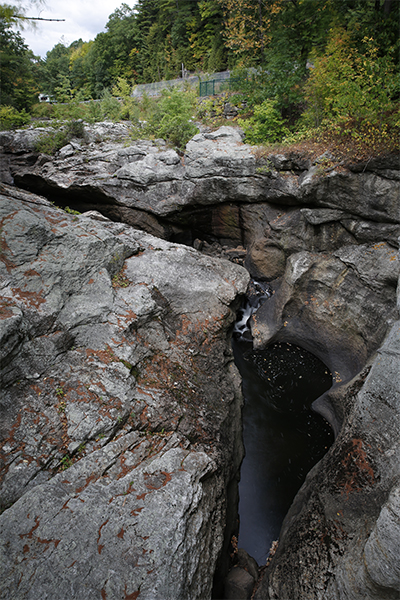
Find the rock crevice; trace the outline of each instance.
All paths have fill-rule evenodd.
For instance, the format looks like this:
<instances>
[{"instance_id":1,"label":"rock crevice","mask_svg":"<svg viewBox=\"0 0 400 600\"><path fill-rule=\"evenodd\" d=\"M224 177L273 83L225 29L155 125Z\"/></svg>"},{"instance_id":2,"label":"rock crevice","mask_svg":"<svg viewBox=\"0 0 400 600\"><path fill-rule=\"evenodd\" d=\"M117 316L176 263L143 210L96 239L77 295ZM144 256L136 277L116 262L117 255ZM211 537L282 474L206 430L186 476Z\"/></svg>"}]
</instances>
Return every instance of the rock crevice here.
<instances>
[{"instance_id":1,"label":"rock crevice","mask_svg":"<svg viewBox=\"0 0 400 600\"><path fill-rule=\"evenodd\" d=\"M334 373L334 386L313 405L331 422L337 436L334 445L308 476L284 522L278 547L257 587L255 598L388 598L398 597L398 414L400 386L398 299L400 212L398 156L388 156L346 166L327 156L266 155L242 143L240 132L230 127L194 136L181 157L162 142L120 141L129 135L128 127L103 124L86 128L86 142L74 140L53 158L34 153L35 139L44 132L2 132L0 138L8 166L2 180L46 195L60 205L91 212L81 215L66 214L41 197L4 185L0 188L1 284L2 467L0 484L5 511L0 518L5 588L2 597L15 599L53 589L52 598L65 598L70 587L85 581L85 597L210 598L213 576L230 535L224 535L225 519L242 455L240 423L240 383L228 340L238 306L251 276L269 282L274 292L252 318L254 345L259 348L276 341L294 342L317 355ZM154 524L164 514L163 528ZM43 566L50 555L52 569Z\"/></svg>"}]
</instances>

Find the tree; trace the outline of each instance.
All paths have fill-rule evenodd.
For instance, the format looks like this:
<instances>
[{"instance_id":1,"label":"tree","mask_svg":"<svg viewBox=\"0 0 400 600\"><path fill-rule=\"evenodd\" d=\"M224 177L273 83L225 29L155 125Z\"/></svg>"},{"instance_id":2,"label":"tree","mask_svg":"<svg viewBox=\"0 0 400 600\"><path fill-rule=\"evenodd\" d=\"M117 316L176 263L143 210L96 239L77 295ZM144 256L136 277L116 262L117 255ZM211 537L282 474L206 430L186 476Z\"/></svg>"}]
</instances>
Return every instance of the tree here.
<instances>
[{"instance_id":1,"label":"tree","mask_svg":"<svg viewBox=\"0 0 400 600\"><path fill-rule=\"evenodd\" d=\"M222 33L223 13L222 7L218 0L201 0L198 4L198 15L191 20L188 25L188 30L190 35L189 39L193 57L200 69L211 72L224 70L227 66L228 56L228 50L225 46Z\"/></svg>"},{"instance_id":2,"label":"tree","mask_svg":"<svg viewBox=\"0 0 400 600\"><path fill-rule=\"evenodd\" d=\"M24 109L29 109L36 100L39 89L37 84L36 61L34 56L27 46L19 33L12 30L5 22L5 20L0 20L0 103L3 105L9 105L19 110Z\"/></svg>"},{"instance_id":3,"label":"tree","mask_svg":"<svg viewBox=\"0 0 400 600\"><path fill-rule=\"evenodd\" d=\"M239 61L239 65L244 65L248 66L256 64L263 63L264 56L264 52L269 40L269 30L272 17L281 11L282 7L282 0L218 0L224 11L225 23L224 34L227 46L233 51Z\"/></svg>"}]
</instances>

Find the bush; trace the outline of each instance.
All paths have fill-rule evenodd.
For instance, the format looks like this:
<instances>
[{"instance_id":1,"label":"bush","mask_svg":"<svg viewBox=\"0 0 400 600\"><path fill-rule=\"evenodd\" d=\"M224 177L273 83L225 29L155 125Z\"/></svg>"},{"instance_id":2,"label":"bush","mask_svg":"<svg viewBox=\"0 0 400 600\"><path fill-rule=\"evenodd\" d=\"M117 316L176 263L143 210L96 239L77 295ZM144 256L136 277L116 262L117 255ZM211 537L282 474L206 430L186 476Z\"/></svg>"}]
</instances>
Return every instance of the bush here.
<instances>
[{"instance_id":1,"label":"bush","mask_svg":"<svg viewBox=\"0 0 400 600\"><path fill-rule=\"evenodd\" d=\"M391 55L380 56L372 38L363 38L364 53L352 46L350 35L344 30L339 28L331 31L330 38L324 55L312 57L314 67L305 88L308 107L301 120L308 125L329 130L338 135L357 137L365 135L365 131L374 131L383 135L394 124L393 117L396 107L395 99L399 92L399 78Z\"/></svg>"},{"instance_id":2,"label":"bush","mask_svg":"<svg viewBox=\"0 0 400 600\"><path fill-rule=\"evenodd\" d=\"M48 119L53 117L54 115L54 109L53 105L47 102L43 102L43 103L36 104L32 107L31 111L31 115L35 118L42 119Z\"/></svg>"},{"instance_id":3,"label":"bush","mask_svg":"<svg viewBox=\"0 0 400 600\"><path fill-rule=\"evenodd\" d=\"M115 97L107 90L105 90L102 95L101 106L102 114L104 118L108 118L115 122L119 121L121 118L121 113L122 105L119 100Z\"/></svg>"},{"instance_id":4,"label":"bush","mask_svg":"<svg viewBox=\"0 0 400 600\"><path fill-rule=\"evenodd\" d=\"M43 135L38 141L35 146L35 150L42 153L50 155L54 154L59 150L70 142L74 138L83 138L85 133L83 121L76 121L72 120L57 130L51 133Z\"/></svg>"},{"instance_id":5,"label":"bush","mask_svg":"<svg viewBox=\"0 0 400 600\"><path fill-rule=\"evenodd\" d=\"M103 115L101 105L102 104L98 101L93 101L93 100L87 105L88 107L87 114L86 118L89 123L94 123L99 122L103 119Z\"/></svg>"},{"instance_id":6,"label":"bush","mask_svg":"<svg viewBox=\"0 0 400 600\"><path fill-rule=\"evenodd\" d=\"M192 118L195 111L195 92L189 90L183 91L176 88L172 88L168 90L163 90L161 99L157 105L154 115L150 119L146 129L155 136L166 140L178 148L183 149L191 137L198 133L198 129L192 121Z\"/></svg>"},{"instance_id":7,"label":"bush","mask_svg":"<svg viewBox=\"0 0 400 600\"><path fill-rule=\"evenodd\" d=\"M9 106L0 106L0 126L1 130L6 130L14 128L22 127L26 125L30 122L31 118L29 114L24 110L19 111L13 107Z\"/></svg>"},{"instance_id":8,"label":"bush","mask_svg":"<svg viewBox=\"0 0 400 600\"><path fill-rule=\"evenodd\" d=\"M254 107L254 115L248 119L244 120L240 119L238 121L239 126L243 128L246 138L246 142L254 144L265 143L273 143L279 141L289 133L280 114L271 100L265 100L263 103Z\"/></svg>"}]
</instances>

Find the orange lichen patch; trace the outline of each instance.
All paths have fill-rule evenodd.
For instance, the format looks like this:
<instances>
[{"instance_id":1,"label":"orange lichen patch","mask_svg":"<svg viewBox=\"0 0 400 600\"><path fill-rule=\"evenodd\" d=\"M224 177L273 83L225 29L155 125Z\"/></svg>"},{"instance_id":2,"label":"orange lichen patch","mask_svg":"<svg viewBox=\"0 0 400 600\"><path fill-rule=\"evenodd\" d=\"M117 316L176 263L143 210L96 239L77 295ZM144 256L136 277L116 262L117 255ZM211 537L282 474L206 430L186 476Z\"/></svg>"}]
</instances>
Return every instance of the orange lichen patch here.
<instances>
[{"instance_id":1,"label":"orange lichen patch","mask_svg":"<svg viewBox=\"0 0 400 600\"><path fill-rule=\"evenodd\" d=\"M344 450L344 456L341 460L341 470L336 484L342 489L342 494L348 495L353 492L361 491L364 487L373 485L375 482L375 474L373 469L368 460L367 454L363 447L363 441L360 439L352 439Z\"/></svg>"},{"instance_id":2,"label":"orange lichen patch","mask_svg":"<svg viewBox=\"0 0 400 600\"><path fill-rule=\"evenodd\" d=\"M14 313L12 312L11 307L15 306L15 305L12 301L5 298L1 298L0 301L0 320L2 319L6 319L13 316Z\"/></svg>"},{"instance_id":3,"label":"orange lichen patch","mask_svg":"<svg viewBox=\"0 0 400 600\"><path fill-rule=\"evenodd\" d=\"M125 328L133 322L137 320L137 314L130 309L125 309L119 313L116 317L120 328ZM130 341L123 336L121 338L121 342L124 342L132 345L132 341ZM119 343L113 339L114 343Z\"/></svg>"},{"instance_id":4,"label":"orange lichen patch","mask_svg":"<svg viewBox=\"0 0 400 600\"><path fill-rule=\"evenodd\" d=\"M104 591L104 587L101 591L101 596L102 600L107 600L107 595L105 589Z\"/></svg>"},{"instance_id":5,"label":"orange lichen patch","mask_svg":"<svg viewBox=\"0 0 400 600\"><path fill-rule=\"evenodd\" d=\"M98 396L86 388L82 383L78 383L71 386L66 386L65 383L62 387L64 393L62 397L64 401L68 399L68 402L80 402L87 403L95 401L98 401Z\"/></svg>"},{"instance_id":6,"label":"orange lichen patch","mask_svg":"<svg viewBox=\"0 0 400 600\"><path fill-rule=\"evenodd\" d=\"M63 222L65 222L65 215L63 214L59 216L57 215L59 214L54 211L51 215L48 211L46 215L46 220L50 223L54 225L57 225Z\"/></svg>"},{"instance_id":7,"label":"orange lichen patch","mask_svg":"<svg viewBox=\"0 0 400 600\"><path fill-rule=\"evenodd\" d=\"M1 260L4 264L6 268L8 273L10 273L16 266L14 262L10 261L4 254L1 256ZM4 253L5 249L5 242L2 241L1 248L1 249Z\"/></svg>"},{"instance_id":8,"label":"orange lichen patch","mask_svg":"<svg viewBox=\"0 0 400 600\"><path fill-rule=\"evenodd\" d=\"M98 531L97 546L98 544L98 553L101 554L102 550L104 547L104 545L99 544L99 543L101 536L101 531L104 526L108 523L109 519L107 519L100 527Z\"/></svg>"},{"instance_id":9,"label":"orange lichen patch","mask_svg":"<svg viewBox=\"0 0 400 600\"><path fill-rule=\"evenodd\" d=\"M97 476L93 473L87 477L84 484L81 486L77 488L76 487L75 493L79 494L80 493L93 481L97 479Z\"/></svg>"},{"instance_id":10,"label":"orange lichen patch","mask_svg":"<svg viewBox=\"0 0 400 600\"><path fill-rule=\"evenodd\" d=\"M117 535L118 538L123 539L125 531L124 528L121 528L120 532Z\"/></svg>"},{"instance_id":11,"label":"orange lichen patch","mask_svg":"<svg viewBox=\"0 0 400 600\"><path fill-rule=\"evenodd\" d=\"M30 387L30 389L34 391L37 395L41 395L42 391L43 391L42 387L36 384L31 384Z\"/></svg>"},{"instance_id":12,"label":"orange lichen patch","mask_svg":"<svg viewBox=\"0 0 400 600\"><path fill-rule=\"evenodd\" d=\"M20 299L23 300L27 307L31 308L32 307L38 309L42 303L46 300L40 295L43 290L39 293L40 292L35 292L23 291L19 288L11 288L15 296Z\"/></svg>"},{"instance_id":13,"label":"orange lichen patch","mask_svg":"<svg viewBox=\"0 0 400 600\"><path fill-rule=\"evenodd\" d=\"M112 362L119 361L118 357L116 356L114 352L108 344L105 350L94 350L87 348L86 351L86 355L89 361L90 362L94 361L94 357L98 358L102 362L106 364L110 364Z\"/></svg>"},{"instance_id":14,"label":"orange lichen patch","mask_svg":"<svg viewBox=\"0 0 400 600\"><path fill-rule=\"evenodd\" d=\"M19 428L21 424L22 420L22 414L23 413L19 412L16 419L9 432L9 436L8 437L4 442L9 442L13 445L15 443L14 436L16 432Z\"/></svg>"},{"instance_id":15,"label":"orange lichen patch","mask_svg":"<svg viewBox=\"0 0 400 600\"><path fill-rule=\"evenodd\" d=\"M126 459L127 458L125 455L121 455L118 460L120 469L117 479L119 479L125 476L133 470L136 466L137 465L128 465L130 466L125 465Z\"/></svg>"},{"instance_id":16,"label":"orange lichen patch","mask_svg":"<svg viewBox=\"0 0 400 600\"><path fill-rule=\"evenodd\" d=\"M124 595L125 593L124 600L137 600L138 596L140 595L140 591L136 591L130 594L127 593L127 588L125 583Z\"/></svg>"},{"instance_id":17,"label":"orange lichen patch","mask_svg":"<svg viewBox=\"0 0 400 600\"><path fill-rule=\"evenodd\" d=\"M143 507L139 507L141 508L133 509L129 513L133 516L138 516L138 514L145 508Z\"/></svg>"},{"instance_id":18,"label":"orange lichen patch","mask_svg":"<svg viewBox=\"0 0 400 600\"><path fill-rule=\"evenodd\" d=\"M47 550L50 546L50 544L54 543L54 546L56 549L61 540L57 539L55 540L51 540L43 539L39 537L37 537L37 541L40 543L45 545L44 551L48 551Z\"/></svg>"},{"instance_id":19,"label":"orange lichen patch","mask_svg":"<svg viewBox=\"0 0 400 600\"><path fill-rule=\"evenodd\" d=\"M35 524L30 531L26 534L19 534L19 536L22 540L25 537L29 538L27 539L32 539L33 537L33 532L39 527L40 523L39 517L35 517Z\"/></svg>"},{"instance_id":20,"label":"orange lichen patch","mask_svg":"<svg viewBox=\"0 0 400 600\"><path fill-rule=\"evenodd\" d=\"M40 274L36 271L34 269L30 269L24 272L24 276L28 277L39 276L40 278Z\"/></svg>"}]
</instances>

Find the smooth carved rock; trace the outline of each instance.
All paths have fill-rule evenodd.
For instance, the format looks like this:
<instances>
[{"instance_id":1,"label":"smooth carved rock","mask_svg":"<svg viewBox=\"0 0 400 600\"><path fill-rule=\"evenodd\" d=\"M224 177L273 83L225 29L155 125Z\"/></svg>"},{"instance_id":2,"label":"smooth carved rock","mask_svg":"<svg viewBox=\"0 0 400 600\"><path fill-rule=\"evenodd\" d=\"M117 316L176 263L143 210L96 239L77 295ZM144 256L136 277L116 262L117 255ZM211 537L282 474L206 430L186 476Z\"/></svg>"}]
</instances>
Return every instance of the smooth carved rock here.
<instances>
[{"instance_id":1,"label":"smooth carved rock","mask_svg":"<svg viewBox=\"0 0 400 600\"><path fill-rule=\"evenodd\" d=\"M3 186L0 198L1 244L0 278L1 418L1 459L0 490L3 513L0 517L1 598L49 597L62 600L76 595L85 599L135 597L152 598L208 598L211 594L213 574L223 545L228 484L235 476L242 456L240 429L240 383L227 338L237 305L249 282L246 270L225 260L203 256L193 249L166 242L122 224L66 214L38 196Z\"/></svg>"},{"instance_id":2,"label":"smooth carved rock","mask_svg":"<svg viewBox=\"0 0 400 600\"><path fill-rule=\"evenodd\" d=\"M225 598L232 600L250 600L253 590L255 581L248 571L240 567L234 567L229 573L225 581Z\"/></svg>"},{"instance_id":3,"label":"smooth carved rock","mask_svg":"<svg viewBox=\"0 0 400 600\"><path fill-rule=\"evenodd\" d=\"M398 444L400 415L400 321L393 324L386 339L369 368L354 380L348 392L350 404L348 417L330 451L309 474L283 523L278 550L255 595L256 600L271 598L302 598L334 600L345 598L356 600L395 600L399 594L399 493L398 486L400 457Z\"/></svg>"},{"instance_id":4,"label":"smooth carved rock","mask_svg":"<svg viewBox=\"0 0 400 600\"><path fill-rule=\"evenodd\" d=\"M297 343L320 357L334 374L336 383L346 382L358 373L381 344L390 325L396 317L395 301L397 280L399 273L399 263L397 251L384 243L367 246L347 246L329 256L305 252L294 254L288 260L285 273L272 298L260 308L254 318L253 333L256 347L263 347L269 343L279 340Z\"/></svg>"},{"instance_id":5,"label":"smooth carved rock","mask_svg":"<svg viewBox=\"0 0 400 600\"><path fill-rule=\"evenodd\" d=\"M256 279L273 280L281 276L285 272L286 259L284 251L280 248L272 244L268 238L261 238L254 241L249 247L246 258L245 265L252 277Z\"/></svg>"}]
</instances>

